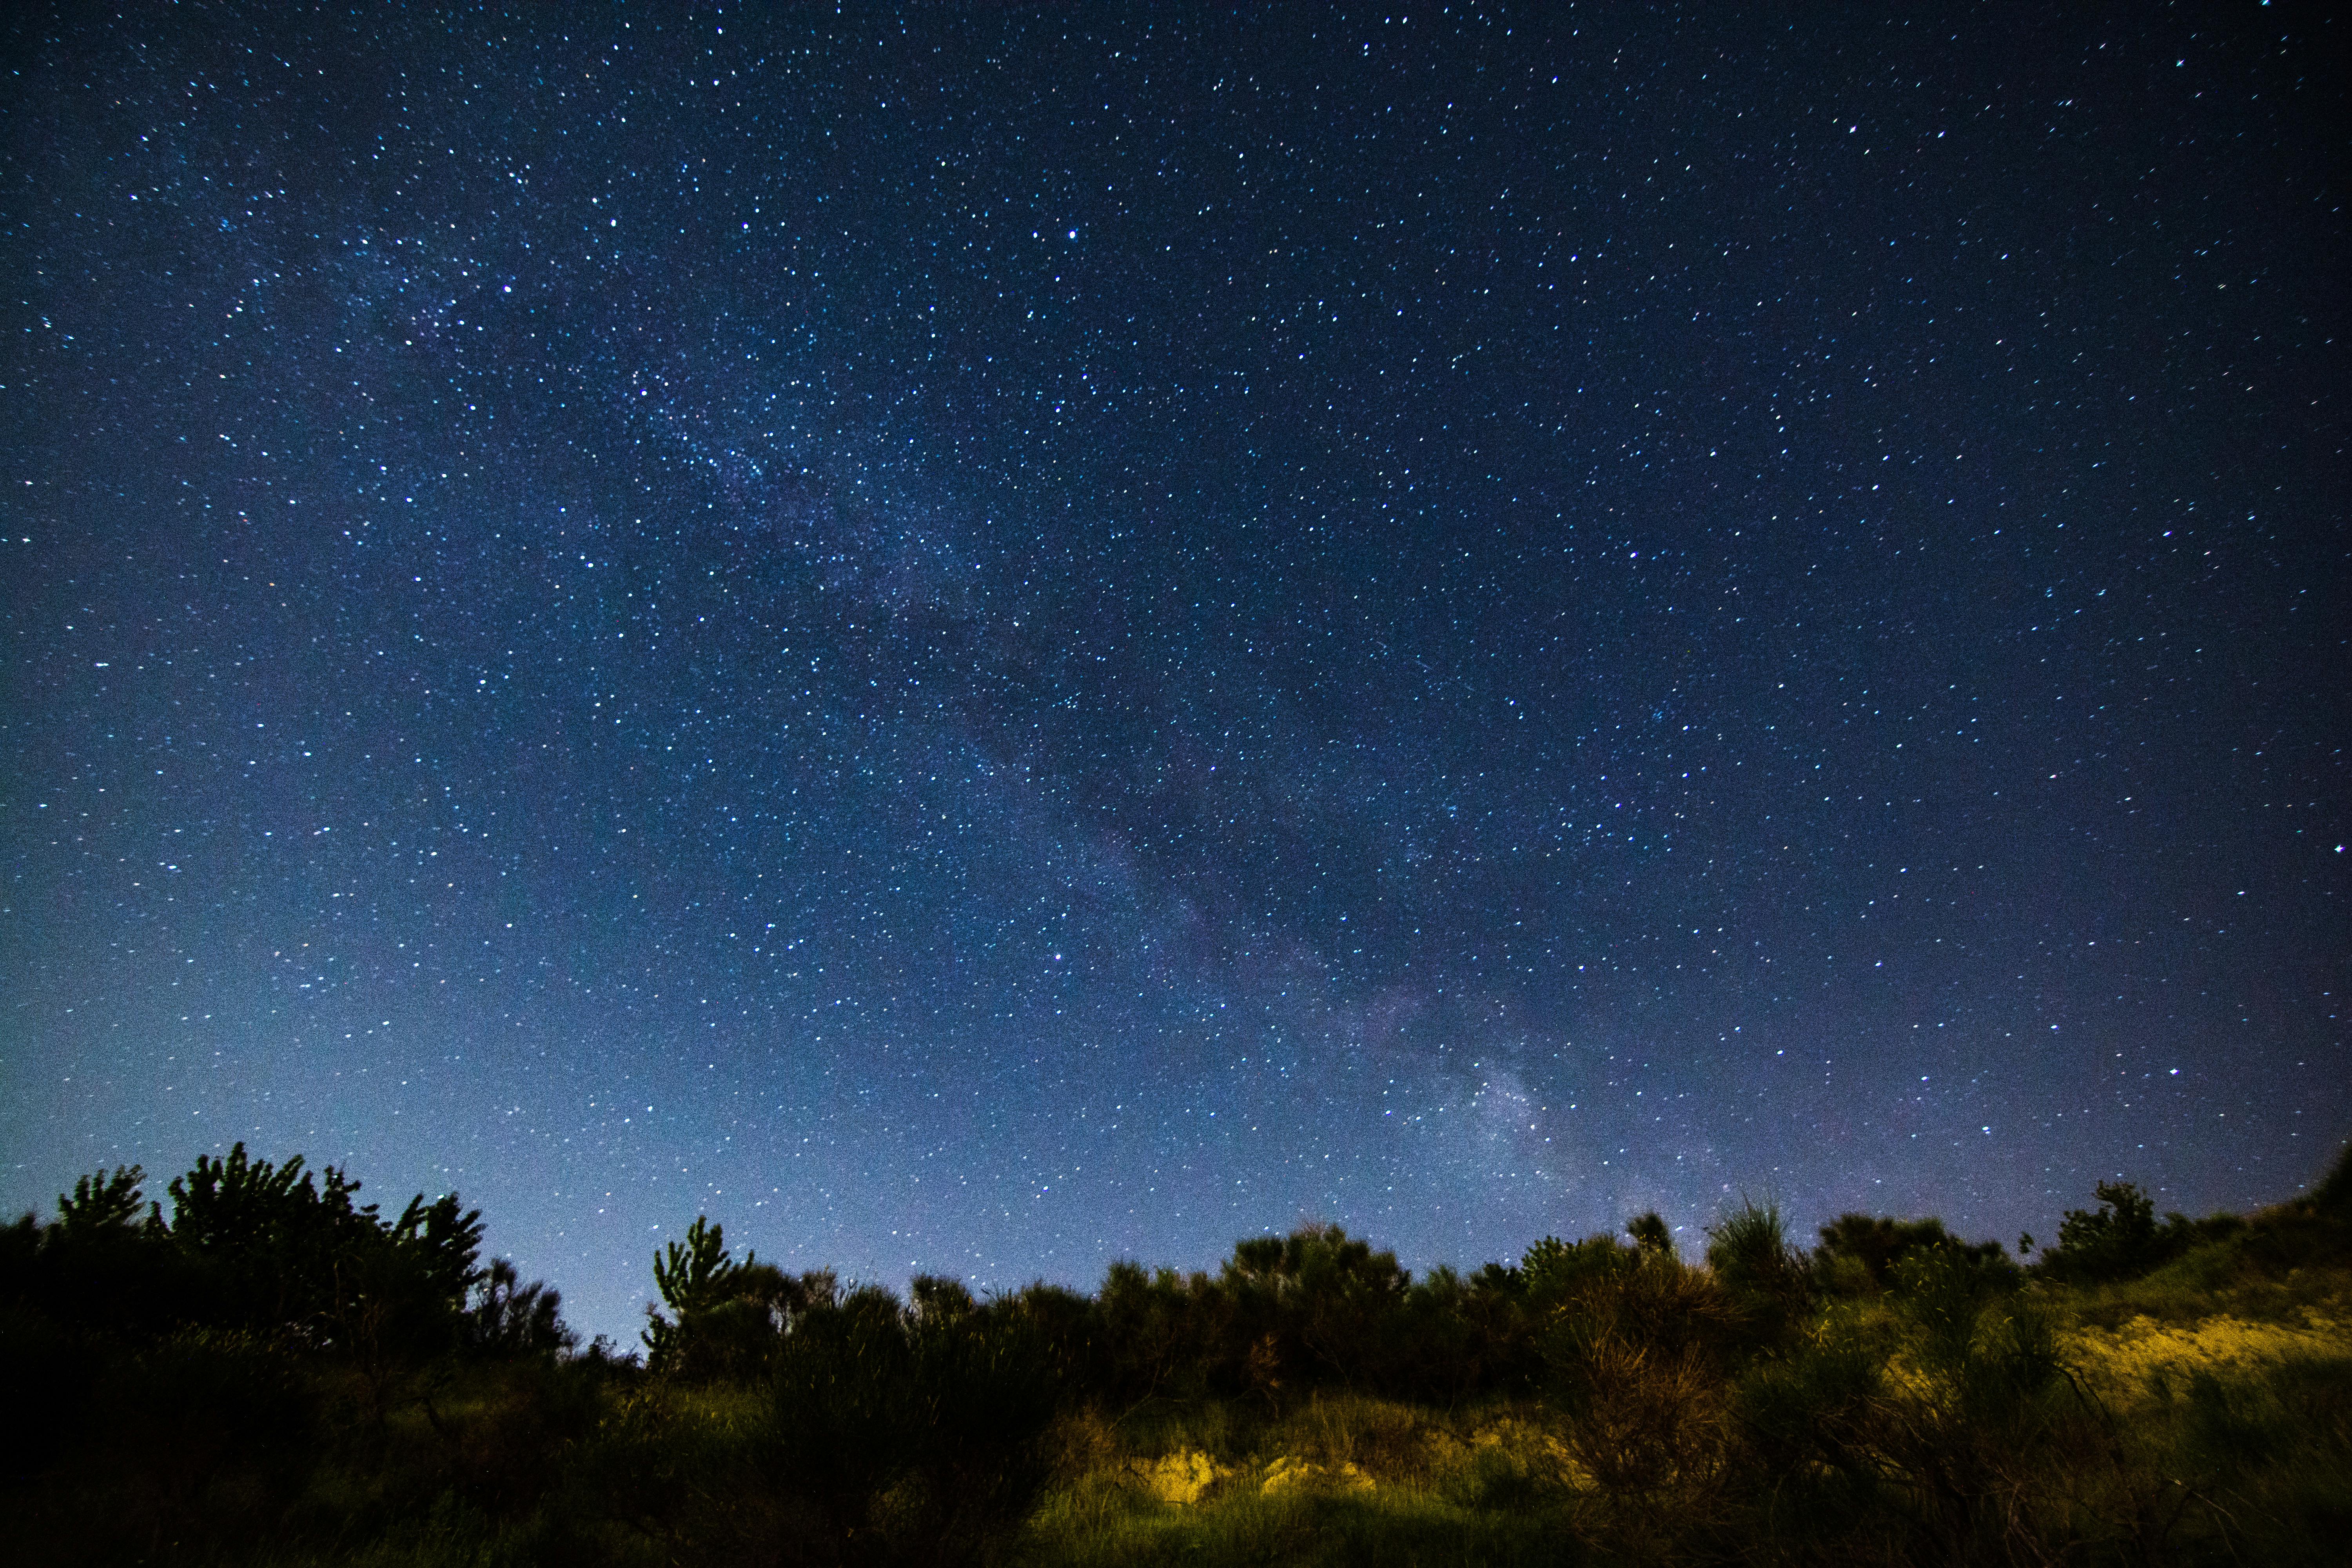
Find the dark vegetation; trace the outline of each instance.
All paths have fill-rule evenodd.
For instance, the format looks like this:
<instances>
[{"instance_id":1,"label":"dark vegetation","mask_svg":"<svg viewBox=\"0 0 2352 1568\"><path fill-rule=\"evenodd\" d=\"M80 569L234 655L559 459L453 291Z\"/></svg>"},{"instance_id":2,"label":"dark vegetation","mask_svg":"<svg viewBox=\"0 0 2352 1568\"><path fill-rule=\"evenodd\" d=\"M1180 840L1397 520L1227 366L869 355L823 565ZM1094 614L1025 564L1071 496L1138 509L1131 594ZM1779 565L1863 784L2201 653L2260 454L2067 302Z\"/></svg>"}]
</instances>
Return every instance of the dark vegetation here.
<instances>
[{"instance_id":1,"label":"dark vegetation","mask_svg":"<svg viewBox=\"0 0 2352 1568\"><path fill-rule=\"evenodd\" d=\"M707 1219L659 1255L643 1355L576 1342L551 1290L480 1256L480 1217L449 1195L383 1216L341 1172L248 1160L241 1146L145 1197L136 1167L81 1179L46 1225L29 1214L0 1233L0 1478L11 1560L30 1563L634 1564L1161 1561L2166 1563L2337 1561L2352 1522L2352 1160L2311 1195L2247 1217L2163 1218L2132 1184L2104 1183L2038 1257L1953 1237L1938 1220L1844 1215L1801 1249L1769 1205L1741 1204L1708 1231L1702 1262L1684 1258L1656 1215L1574 1243L1544 1237L1514 1264L1411 1277L1390 1254L1330 1226L1243 1241L1214 1275L1116 1264L1093 1297L1043 1284L981 1300L952 1279L918 1277L907 1296L736 1257Z\"/></svg>"}]
</instances>

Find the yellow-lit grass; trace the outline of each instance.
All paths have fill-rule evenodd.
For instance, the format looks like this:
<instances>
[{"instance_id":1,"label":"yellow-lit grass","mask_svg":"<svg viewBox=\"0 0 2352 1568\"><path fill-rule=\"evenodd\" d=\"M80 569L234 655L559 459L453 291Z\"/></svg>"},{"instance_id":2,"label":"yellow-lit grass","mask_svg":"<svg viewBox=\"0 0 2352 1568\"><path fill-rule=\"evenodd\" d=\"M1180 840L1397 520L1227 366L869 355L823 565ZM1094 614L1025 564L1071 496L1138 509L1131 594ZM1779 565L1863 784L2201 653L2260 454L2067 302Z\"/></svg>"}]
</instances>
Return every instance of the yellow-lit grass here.
<instances>
[{"instance_id":1,"label":"yellow-lit grass","mask_svg":"<svg viewBox=\"0 0 2352 1568\"><path fill-rule=\"evenodd\" d=\"M1058 1483L1031 1520L1018 1561L1061 1564L1243 1561L1410 1563L1438 1552L1445 1561L1573 1562L1580 1481L1553 1418L1536 1406L1502 1404L1451 1413L1345 1394L1329 1394L1247 1429L1202 1410L1150 1413L1117 1426L1092 1413L1066 1420L1057 1440L1064 1462Z\"/></svg>"},{"instance_id":2,"label":"yellow-lit grass","mask_svg":"<svg viewBox=\"0 0 2352 1568\"><path fill-rule=\"evenodd\" d=\"M2184 1381L2199 1373L2240 1378L2258 1373L2270 1365L2300 1358L2352 1355L2352 1322L2314 1311L2305 1313L2303 1324L2256 1321L2224 1312L2184 1323L2167 1323L2141 1314L2111 1330L2086 1326L2069 1337L2074 1361L2107 1393L2134 1397L2158 1379Z\"/></svg>"}]
</instances>

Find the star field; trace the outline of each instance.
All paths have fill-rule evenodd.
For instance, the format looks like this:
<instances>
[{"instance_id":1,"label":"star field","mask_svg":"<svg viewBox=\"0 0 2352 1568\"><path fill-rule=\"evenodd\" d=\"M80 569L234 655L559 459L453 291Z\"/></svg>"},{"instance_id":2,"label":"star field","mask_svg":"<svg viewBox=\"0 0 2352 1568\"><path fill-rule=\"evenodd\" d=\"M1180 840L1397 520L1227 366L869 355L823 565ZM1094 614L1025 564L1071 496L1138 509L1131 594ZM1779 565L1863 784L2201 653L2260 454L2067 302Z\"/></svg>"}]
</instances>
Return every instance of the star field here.
<instances>
[{"instance_id":1,"label":"star field","mask_svg":"<svg viewBox=\"0 0 2352 1568\"><path fill-rule=\"evenodd\" d=\"M1241 1235L1328 1217L1423 1266L1499 1258L1658 1206L1686 1242L1735 1194L1773 1194L1805 1226L1860 1207L2013 1237L2122 1173L2190 1213L2274 1200L2321 1169L2348 1126L2344 216L2334 19L2282 6L1772 19L1735 7L1192 13L610 8L495 14L215 6L16 15L0 123L5 626L0 1197L28 1207L100 1163L170 1172L232 1142L348 1164L379 1198L456 1186L586 1328L628 1335L654 1247L703 1211L781 1264L1092 1284L1117 1256L1204 1268Z\"/></svg>"}]
</instances>

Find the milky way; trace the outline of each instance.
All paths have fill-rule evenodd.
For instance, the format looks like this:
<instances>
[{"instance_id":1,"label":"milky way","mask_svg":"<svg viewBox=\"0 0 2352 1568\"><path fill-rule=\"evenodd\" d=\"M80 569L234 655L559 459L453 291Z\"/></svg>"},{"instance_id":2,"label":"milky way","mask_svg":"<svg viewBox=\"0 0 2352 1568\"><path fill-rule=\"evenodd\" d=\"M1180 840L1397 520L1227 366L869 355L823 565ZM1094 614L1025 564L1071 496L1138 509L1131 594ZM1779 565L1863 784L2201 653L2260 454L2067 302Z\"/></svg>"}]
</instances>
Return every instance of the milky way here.
<instances>
[{"instance_id":1,"label":"milky way","mask_svg":"<svg viewBox=\"0 0 2352 1568\"><path fill-rule=\"evenodd\" d=\"M705 1211L766 1258L900 1283L912 1269L1091 1285L1114 1257L1204 1268L1239 1236L1329 1218L1428 1264L1474 1264L1660 1207L1687 1245L1734 1194L1773 1196L1802 1225L1863 1207L2013 1238L2121 1173L2189 1212L2273 1200L2313 1177L2352 1121L2347 918L2344 163L2318 10L2166 11L1772 19L1744 7L1184 15L598 8L489 16L187 6L16 15L0 114L6 418L0 1198L27 1207L101 1163L171 1172L231 1142L348 1164L379 1198L456 1187L586 1327L627 1335L654 1247Z\"/></svg>"}]
</instances>

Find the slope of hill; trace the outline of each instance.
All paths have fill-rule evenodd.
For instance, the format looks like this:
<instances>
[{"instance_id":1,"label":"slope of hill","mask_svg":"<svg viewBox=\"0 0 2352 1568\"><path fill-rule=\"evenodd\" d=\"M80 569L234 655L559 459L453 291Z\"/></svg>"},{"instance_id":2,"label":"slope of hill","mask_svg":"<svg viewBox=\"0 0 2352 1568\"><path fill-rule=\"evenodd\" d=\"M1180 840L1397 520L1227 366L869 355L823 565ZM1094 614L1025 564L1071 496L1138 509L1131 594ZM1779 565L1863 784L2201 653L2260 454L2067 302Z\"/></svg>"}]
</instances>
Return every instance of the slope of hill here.
<instances>
[{"instance_id":1,"label":"slope of hill","mask_svg":"<svg viewBox=\"0 0 2352 1568\"><path fill-rule=\"evenodd\" d=\"M2136 1187L2105 1184L2031 1263L1927 1220L1846 1215L1800 1249L1769 1208L1743 1205L1712 1228L1704 1259L1680 1258L1655 1215L1576 1243L1542 1238L1516 1263L1412 1278L1388 1254L1333 1226L1244 1240L1214 1275L1118 1265L1091 1297L1045 1285L980 1301L953 1280L918 1278L908 1298L736 1257L707 1220L659 1257L645 1356L575 1343L551 1291L478 1259L479 1222L451 1196L384 1221L342 1173L247 1160L241 1149L171 1184L172 1215L145 1202L136 1170L85 1179L47 1224L28 1215L0 1234L0 1376L10 1412L0 1482L20 1561L48 1563L529 1564L956 1563L2316 1563L2338 1561L2352 1518L2352 1156L2310 1195L2247 1216L2158 1217Z\"/></svg>"}]
</instances>

